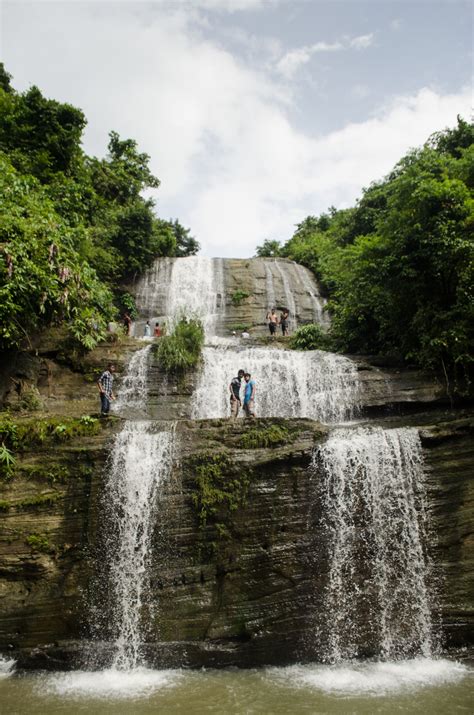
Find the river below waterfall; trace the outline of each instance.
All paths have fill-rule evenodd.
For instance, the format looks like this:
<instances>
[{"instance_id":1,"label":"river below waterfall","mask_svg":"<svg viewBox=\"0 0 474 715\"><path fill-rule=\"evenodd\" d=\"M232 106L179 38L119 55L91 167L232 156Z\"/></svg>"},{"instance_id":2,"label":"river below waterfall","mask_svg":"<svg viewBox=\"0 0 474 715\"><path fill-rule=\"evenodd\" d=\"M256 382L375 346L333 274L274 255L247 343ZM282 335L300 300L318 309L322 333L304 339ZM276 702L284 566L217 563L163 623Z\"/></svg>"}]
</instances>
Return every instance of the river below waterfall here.
<instances>
[{"instance_id":1,"label":"river below waterfall","mask_svg":"<svg viewBox=\"0 0 474 715\"><path fill-rule=\"evenodd\" d=\"M188 715L203 713L234 715L253 715L314 713L364 715L375 713L386 715L402 712L440 714L469 711L468 705L472 692L474 670L462 664L446 660L419 659L392 663L360 663L356 665L314 666L295 665L290 667L255 670L184 671L178 670L155 671L151 670L54 673L6 677L0 681L0 700L3 712L13 715L71 715L86 712L90 715L134 715L184 713Z\"/></svg>"}]
</instances>

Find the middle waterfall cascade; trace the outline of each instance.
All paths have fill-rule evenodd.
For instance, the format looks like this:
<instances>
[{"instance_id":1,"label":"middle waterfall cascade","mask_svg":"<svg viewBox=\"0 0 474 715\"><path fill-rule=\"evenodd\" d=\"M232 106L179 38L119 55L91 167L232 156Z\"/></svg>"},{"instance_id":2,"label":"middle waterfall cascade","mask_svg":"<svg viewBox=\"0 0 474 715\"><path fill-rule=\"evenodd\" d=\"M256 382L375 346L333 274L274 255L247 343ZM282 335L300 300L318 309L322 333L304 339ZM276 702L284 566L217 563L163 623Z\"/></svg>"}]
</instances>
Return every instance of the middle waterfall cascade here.
<instances>
[{"instance_id":1,"label":"middle waterfall cascade","mask_svg":"<svg viewBox=\"0 0 474 715\"><path fill-rule=\"evenodd\" d=\"M203 365L193 397L192 418L215 418L229 416L229 399L228 384L239 368L250 371L256 382L256 400L258 415L264 417L306 417L329 423L337 423L353 417L359 400L359 387L357 369L353 362L341 356L321 351L302 352L259 347L240 348L231 346L206 347L203 351Z\"/></svg>"},{"instance_id":2,"label":"middle waterfall cascade","mask_svg":"<svg viewBox=\"0 0 474 715\"><path fill-rule=\"evenodd\" d=\"M122 430L116 437L112 448L104 498L106 524L110 526L106 541L107 558L110 565L110 576L112 607L112 622L115 639L114 667L123 670L134 668L141 664L142 620L142 610L146 605L147 579L151 542L158 506L158 492L171 470L174 445L174 433L170 431L156 431L152 422L126 422Z\"/></svg>"},{"instance_id":3,"label":"middle waterfall cascade","mask_svg":"<svg viewBox=\"0 0 474 715\"><path fill-rule=\"evenodd\" d=\"M127 370L120 387L116 401L113 405L113 411L118 412L128 409L142 409L146 407L147 391L148 362L152 345L150 343L133 354L127 366Z\"/></svg>"},{"instance_id":4,"label":"middle waterfall cascade","mask_svg":"<svg viewBox=\"0 0 474 715\"><path fill-rule=\"evenodd\" d=\"M328 551L328 575L321 613L322 622L321 630L326 633L327 642L326 657L330 662L337 662L360 655L368 645L383 659L395 659L418 655L431 656L435 648L431 615L435 590L429 560L425 551L427 527L422 449L417 429L408 428L385 430L379 427L336 429L329 439L316 451L314 465L322 475L318 490L322 508L324 536Z\"/></svg>"}]
</instances>

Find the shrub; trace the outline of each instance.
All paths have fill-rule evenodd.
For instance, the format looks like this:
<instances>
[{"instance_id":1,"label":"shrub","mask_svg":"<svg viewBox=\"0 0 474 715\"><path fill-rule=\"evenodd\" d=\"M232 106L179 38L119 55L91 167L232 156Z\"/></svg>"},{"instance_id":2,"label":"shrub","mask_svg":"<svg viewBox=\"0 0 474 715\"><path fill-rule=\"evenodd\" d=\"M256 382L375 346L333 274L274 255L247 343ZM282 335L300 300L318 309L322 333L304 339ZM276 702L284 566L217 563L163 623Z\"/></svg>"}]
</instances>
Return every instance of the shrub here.
<instances>
[{"instance_id":1,"label":"shrub","mask_svg":"<svg viewBox=\"0 0 474 715\"><path fill-rule=\"evenodd\" d=\"M240 305L245 299L249 297L250 293L240 290L238 290L231 294L231 300L233 305L236 306Z\"/></svg>"},{"instance_id":2,"label":"shrub","mask_svg":"<svg viewBox=\"0 0 474 715\"><path fill-rule=\"evenodd\" d=\"M289 432L285 427L277 425L272 425L263 429L254 428L250 430L240 438L238 445L245 449L249 449L264 448L284 444L288 442L289 438Z\"/></svg>"},{"instance_id":3,"label":"shrub","mask_svg":"<svg viewBox=\"0 0 474 715\"><path fill-rule=\"evenodd\" d=\"M202 348L204 341L204 332L202 324L199 320L192 318L190 319L183 317L176 325L172 334L161 339L157 349L157 357L161 367L168 372L175 373L182 373L198 364L201 354Z\"/></svg>"},{"instance_id":4,"label":"shrub","mask_svg":"<svg viewBox=\"0 0 474 715\"><path fill-rule=\"evenodd\" d=\"M328 349L328 338L319 325L311 323L300 327L296 330L289 340L289 344L292 349L299 350L305 350Z\"/></svg>"},{"instance_id":5,"label":"shrub","mask_svg":"<svg viewBox=\"0 0 474 715\"><path fill-rule=\"evenodd\" d=\"M11 451L2 443L0 447L0 475L7 479L11 478L13 474L16 460Z\"/></svg>"}]
</instances>

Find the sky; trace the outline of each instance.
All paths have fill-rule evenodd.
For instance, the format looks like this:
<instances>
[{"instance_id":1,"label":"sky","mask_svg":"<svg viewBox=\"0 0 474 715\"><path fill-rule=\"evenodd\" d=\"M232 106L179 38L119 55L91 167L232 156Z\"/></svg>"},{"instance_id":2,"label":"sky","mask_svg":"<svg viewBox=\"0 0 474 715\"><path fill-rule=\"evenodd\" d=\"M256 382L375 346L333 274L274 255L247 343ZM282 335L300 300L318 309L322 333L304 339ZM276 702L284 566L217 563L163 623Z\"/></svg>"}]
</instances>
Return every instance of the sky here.
<instances>
[{"instance_id":1,"label":"sky","mask_svg":"<svg viewBox=\"0 0 474 715\"><path fill-rule=\"evenodd\" d=\"M104 157L110 130L137 141L140 150L150 154L152 171L162 180L160 188L151 192L160 218L178 218L201 243L203 255L249 257L265 239L289 240L296 224L331 207L344 208L353 205L365 187L382 178L409 149L423 144L431 133L455 125L458 113L468 120L472 115L473 37L473 3L462 0L250 0L94 0L86 3L81 0L0 0L0 55L19 92L37 84L46 96L81 107L89 121L83 138L85 152Z\"/></svg>"}]
</instances>

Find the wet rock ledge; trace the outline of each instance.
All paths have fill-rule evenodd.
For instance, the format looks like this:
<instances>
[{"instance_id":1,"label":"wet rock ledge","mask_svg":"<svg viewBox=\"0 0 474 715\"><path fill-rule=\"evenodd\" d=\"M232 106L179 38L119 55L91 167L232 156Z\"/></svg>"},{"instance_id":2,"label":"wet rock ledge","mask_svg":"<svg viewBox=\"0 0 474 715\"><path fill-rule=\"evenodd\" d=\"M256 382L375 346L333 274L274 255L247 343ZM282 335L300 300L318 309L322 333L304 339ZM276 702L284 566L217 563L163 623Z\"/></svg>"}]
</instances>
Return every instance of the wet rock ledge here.
<instances>
[{"instance_id":1,"label":"wet rock ledge","mask_svg":"<svg viewBox=\"0 0 474 715\"><path fill-rule=\"evenodd\" d=\"M150 591L146 601L154 607L144 609L146 640L143 648L150 662L158 666L207 666L281 664L318 657L318 646L310 627L323 567L318 564L318 549L309 526L319 519L312 500L314 473L309 469L313 447L327 436L328 428L308 420L259 419L254 422L215 420L178 423L178 458L156 510ZM88 621L94 594L90 593L91 578L103 560L100 530L100 502L107 451L122 421L112 419L104 424L71 423L69 436L50 430L41 443L25 441L18 453L17 472L2 484L2 531L0 537L0 652L16 656L23 667L76 667L83 662L91 634ZM472 533L473 485L472 416L445 413L425 418L421 427L428 471L429 502L433 525L432 555L439 567L442 621L446 644L455 648L473 644L472 569L473 550ZM94 635L105 644L109 634L106 626ZM107 613L107 591L102 587L101 608ZM96 640L93 649L99 655L102 647Z\"/></svg>"}]
</instances>

